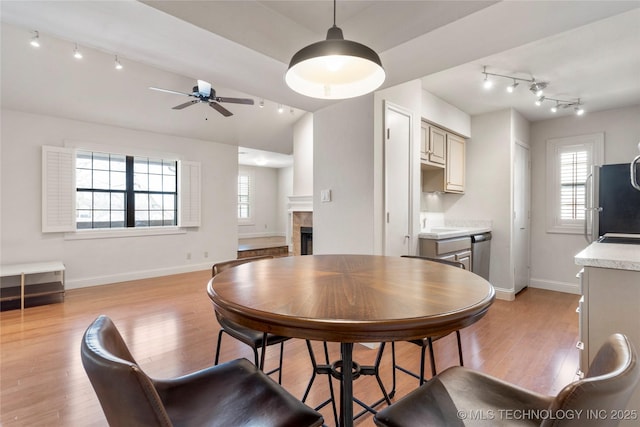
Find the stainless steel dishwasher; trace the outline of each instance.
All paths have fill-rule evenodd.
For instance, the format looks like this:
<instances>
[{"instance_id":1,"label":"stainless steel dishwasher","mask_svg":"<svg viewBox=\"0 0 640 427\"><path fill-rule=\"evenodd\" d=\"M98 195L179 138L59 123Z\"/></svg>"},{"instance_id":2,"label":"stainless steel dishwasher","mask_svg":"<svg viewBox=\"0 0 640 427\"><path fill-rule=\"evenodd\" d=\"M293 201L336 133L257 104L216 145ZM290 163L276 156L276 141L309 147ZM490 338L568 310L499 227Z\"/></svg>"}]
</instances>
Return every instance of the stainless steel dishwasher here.
<instances>
[{"instance_id":1,"label":"stainless steel dishwasher","mask_svg":"<svg viewBox=\"0 0 640 427\"><path fill-rule=\"evenodd\" d=\"M490 260L491 232L480 233L471 235L472 266L471 271L479 275L489 281Z\"/></svg>"}]
</instances>

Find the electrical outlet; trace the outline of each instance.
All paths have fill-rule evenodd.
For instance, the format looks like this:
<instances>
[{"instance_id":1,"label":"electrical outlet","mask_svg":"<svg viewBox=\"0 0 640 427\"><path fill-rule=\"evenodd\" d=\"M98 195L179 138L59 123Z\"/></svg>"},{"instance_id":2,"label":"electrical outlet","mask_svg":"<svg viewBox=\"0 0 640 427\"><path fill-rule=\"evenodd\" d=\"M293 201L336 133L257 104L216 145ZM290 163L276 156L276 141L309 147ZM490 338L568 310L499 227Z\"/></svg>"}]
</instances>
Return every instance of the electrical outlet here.
<instances>
[{"instance_id":1,"label":"electrical outlet","mask_svg":"<svg viewBox=\"0 0 640 427\"><path fill-rule=\"evenodd\" d=\"M186 255L186 259L189 260L191 260L191 254L189 251Z\"/></svg>"},{"instance_id":2,"label":"electrical outlet","mask_svg":"<svg viewBox=\"0 0 640 427\"><path fill-rule=\"evenodd\" d=\"M208 258L208 251L205 251L204 254L204 258Z\"/></svg>"}]
</instances>

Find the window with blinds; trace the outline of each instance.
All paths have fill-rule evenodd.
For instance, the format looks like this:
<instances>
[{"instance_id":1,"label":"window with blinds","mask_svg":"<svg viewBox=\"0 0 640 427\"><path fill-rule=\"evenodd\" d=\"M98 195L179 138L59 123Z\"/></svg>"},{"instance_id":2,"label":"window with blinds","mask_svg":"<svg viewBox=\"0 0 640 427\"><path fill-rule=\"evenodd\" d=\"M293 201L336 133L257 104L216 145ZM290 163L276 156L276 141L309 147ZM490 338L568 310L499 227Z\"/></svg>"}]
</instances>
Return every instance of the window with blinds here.
<instances>
[{"instance_id":1,"label":"window with blinds","mask_svg":"<svg viewBox=\"0 0 640 427\"><path fill-rule=\"evenodd\" d=\"M165 160L151 157L133 156L103 152L86 151L63 147L42 146L43 179L42 232L72 232L83 230L100 229L100 236L109 236L103 230L145 230L160 229L167 230L177 227L199 227L201 219L201 184L200 163L181 160Z\"/></svg>"},{"instance_id":2,"label":"window with blinds","mask_svg":"<svg viewBox=\"0 0 640 427\"><path fill-rule=\"evenodd\" d=\"M602 164L604 156L604 133L598 133L572 137L549 139L547 145L547 231L554 233L566 233L573 234L584 233L586 217L585 212L587 200L591 200L592 185L588 185L588 178L593 166ZM592 225L587 223L587 229Z\"/></svg>"},{"instance_id":3,"label":"window with blinds","mask_svg":"<svg viewBox=\"0 0 640 427\"><path fill-rule=\"evenodd\" d=\"M577 151L561 152L560 157L560 216L561 220L584 220L585 216L585 201L586 197L585 184L587 178L589 166L589 153L585 150Z\"/></svg>"},{"instance_id":4,"label":"window with blinds","mask_svg":"<svg viewBox=\"0 0 640 427\"><path fill-rule=\"evenodd\" d=\"M241 172L238 176L238 219L242 221L249 221L252 217L252 180L250 174Z\"/></svg>"}]
</instances>

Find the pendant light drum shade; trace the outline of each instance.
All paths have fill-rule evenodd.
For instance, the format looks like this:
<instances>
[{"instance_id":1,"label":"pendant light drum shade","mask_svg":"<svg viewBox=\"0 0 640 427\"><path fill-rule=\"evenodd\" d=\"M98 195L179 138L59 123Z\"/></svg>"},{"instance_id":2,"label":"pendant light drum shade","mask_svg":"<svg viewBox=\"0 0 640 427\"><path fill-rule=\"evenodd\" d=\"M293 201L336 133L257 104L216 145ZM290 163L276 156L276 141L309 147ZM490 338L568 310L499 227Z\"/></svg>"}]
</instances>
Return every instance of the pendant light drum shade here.
<instances>
[{"instance_id":1,"label":"pendant light drum shade","mask_svg":"<svg viewBox=\"0 0 640 427\"><path fill-rule=\"evenodd\" d=\"M341 99L357 97L373 91L379 87L385 81L385 73L378 55L371 48L356 42L343 39L341 30L334 25L327 33L327 39L307 46L296 53L292 58L285 79L288 86L296 92L310 97L324 99Z\"/></svg>"}]
</instances>

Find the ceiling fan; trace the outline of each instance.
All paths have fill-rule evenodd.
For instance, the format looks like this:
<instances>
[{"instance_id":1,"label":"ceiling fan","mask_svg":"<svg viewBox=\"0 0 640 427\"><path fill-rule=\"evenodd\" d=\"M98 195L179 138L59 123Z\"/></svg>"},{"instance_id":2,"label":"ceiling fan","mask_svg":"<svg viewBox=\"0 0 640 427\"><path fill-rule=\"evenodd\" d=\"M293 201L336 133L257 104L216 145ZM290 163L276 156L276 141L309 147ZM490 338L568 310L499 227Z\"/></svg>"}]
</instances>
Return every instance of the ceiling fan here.
<instances>
[{"instance_id":1,"label":"ceiling fan","mask_svg":"<svg viewBox=\"0 0 640 427\"><path fill-rule=\"evenodd\" d=\"M210 83L202 80L197 80L198 85L193 87L192 93L186 93L153 87L149 87L148 89L191 97L196 98L194 99L182 104L173 107L173 109L179 110L198 103L208 103L210 107L211 107L226 117L232 116L234 114L222 106L218 103L224 102L240 104L253 105L255 100L251 99L245 98L216 97L216 91L212 88Z\"/></svg>"}]
</instances>

